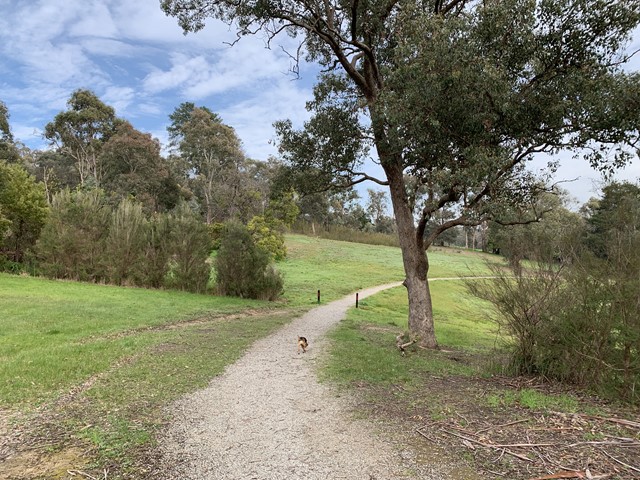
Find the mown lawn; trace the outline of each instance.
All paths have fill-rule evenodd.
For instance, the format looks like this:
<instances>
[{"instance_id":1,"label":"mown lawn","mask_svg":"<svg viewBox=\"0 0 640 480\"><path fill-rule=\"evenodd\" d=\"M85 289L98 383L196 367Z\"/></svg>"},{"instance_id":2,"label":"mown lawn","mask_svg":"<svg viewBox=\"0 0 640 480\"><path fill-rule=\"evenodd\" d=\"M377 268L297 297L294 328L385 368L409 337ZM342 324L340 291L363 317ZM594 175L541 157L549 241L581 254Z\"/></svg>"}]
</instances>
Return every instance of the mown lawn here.
<instances>
[{"instance_id":1,"label":"mown lawn","mask_svg":"<svg viewBox=\"0 0 640 480\"><path fill-rule=\"evenodd\" d=\"M0 321L0 407L19 406L25 407L34 406L93 375L104 371L115 362L157 343L153 335L133 334L138 330L209 315L219 316L232 314L251 308L265 308L267 303L178 292L119 287L48 280L44 279L0 274L0 297L2 301L2 317Z\"/></svg>"},{"instance_id":2,"label":"mown lawn","mask_svg":"<svg viewBox=\"0 0 640 480\"><path fill-rule=\"evenodd\" d=\"M437 338L443 352L425 351L411 348L408 355L402 356L396 347L396 336L407 332L408 305L405 288L399 287L385 291L364 300L358 309L351 309L346 319L331 333L332 349L323 373L324 378L340 383L349 384L363 381L382 385L401 384L406 388L420 383L424 374L439 374L470 375L481 371L482 365L470 365L450 359L452 350L462 353L467 352L489 354L498 339L496 328L490 317L491 307L484 302L468 296L461 281L449 280L432 280L431 285Z\"/></svg>"},{"instance_id":3,"label":"mown lawn","mask_svg":"<svg viewBox=\"0 0 640 480\"><path fill-rule=\"evenodd\" d=\"M404 280L404 272L400 251L397 247L376 246L315 238L299 235L288 235L287 240L288 255L286 260L278 264L279 269L285 276L285 297L295 305L309 305L317 302L317 290L321 290L321 300L328 301L333 300L366 287ZM485 260L499 261L498 257L457 249L437 248L429 251L430 270L429 278L487 275Z\"/></svg>"}]
</instances>

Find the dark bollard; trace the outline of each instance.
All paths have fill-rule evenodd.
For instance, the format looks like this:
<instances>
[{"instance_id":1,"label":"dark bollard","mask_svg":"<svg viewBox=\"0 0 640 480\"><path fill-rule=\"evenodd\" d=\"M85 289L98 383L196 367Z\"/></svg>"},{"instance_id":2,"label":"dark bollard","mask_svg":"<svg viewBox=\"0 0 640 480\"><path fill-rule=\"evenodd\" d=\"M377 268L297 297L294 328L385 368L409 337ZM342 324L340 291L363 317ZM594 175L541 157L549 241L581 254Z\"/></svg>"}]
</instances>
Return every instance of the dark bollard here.
<instances>
[{"instance_id":1,"label":"dark bollard","mask_svg":"<svg viewBox=\"0 0 640 480\"><path fill-rule=\"evenodd\" d=\"M320 290L318 290L317 293L317 303L320 304Z\"/></svg>"},{"instance_id":2,"label":"dark bollard","mask_svg":"<svg viewBox=\"0 0 640 480\"><path fill-rule=\"evenodd\" d=\"M356 302L355 307L358 308L359 298L359 293L356 293Z\"/></svg>"}]
</instances>

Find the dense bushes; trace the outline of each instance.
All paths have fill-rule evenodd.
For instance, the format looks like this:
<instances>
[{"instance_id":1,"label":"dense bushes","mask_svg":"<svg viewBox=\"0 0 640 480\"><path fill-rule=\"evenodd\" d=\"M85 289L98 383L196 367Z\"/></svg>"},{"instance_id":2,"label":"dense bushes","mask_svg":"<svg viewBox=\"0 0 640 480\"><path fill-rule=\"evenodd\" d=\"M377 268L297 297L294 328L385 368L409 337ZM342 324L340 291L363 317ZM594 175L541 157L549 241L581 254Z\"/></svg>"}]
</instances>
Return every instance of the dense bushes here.
<instances>
[{"instance_id":1,"label":"dense bushes","mask_svg":"<svg viewBox=\"0 0 640 480\"><path fill-rule=\"evenodd\" d=\"M528 244L525 236L521 236L520 247L527 250L524 258L537 259L536 263L511 262L512 268L508 271L491 266L495 280L483 282L468 282L469 289L475 294L492 302L499 313L497 320L511 341L513 367L516 373L537 374L590 388L611 397L634 403L640 401L640 265L640 187L613 184L605 189L603 201L594 205L585 220L582 235L572 235L572 242L558 242L559 234L552 231L546 240L540 236L530 238ZM555 248L540 248L547 240Z\"/></svg>"},{"instance_id":2,"label":"dense bushes","mask_svg":"<svg viewBox=\"0 0 640 480\"><path fill-rule=\"evenodd\" d=\"M25 254L35 243L47 218L48 212L44 186L39 183L20 166L15 164L10 164L0 160L0 265L14 265L23 261Z\"/></svg>"},{"instance_id":3,"label":"dense bushes","mask_svg":"<svg viewBox=\"0 0 640 480\"><path fill-rule=\"evenodd\" d=\"M205 291L209 276L209 266L207 262L210 251L210 240L206 227L198 216L186 206L180 206L170 213L145 216L141 204L125 199L114 210L108 205L102 192L97 190L71 192L66 189L53 197L51 208L51 213L36 246L36 254L41 272L49 277L159 288L163 286L197 292Z\"/></svg>"},{"instance_id":4,"label":"dense bushes","mask_svg":"<svg viewBox=\"0 0 640 480\"><path fill-rule=\"evenodd\" d=\"M228 222L215 262L216 278L218 288L221 294L257 299L274 300L282 293L283 285L283 279L270 263L270 254L256 244L247 228L236 222Z\"/></svg>"}]
</instances>

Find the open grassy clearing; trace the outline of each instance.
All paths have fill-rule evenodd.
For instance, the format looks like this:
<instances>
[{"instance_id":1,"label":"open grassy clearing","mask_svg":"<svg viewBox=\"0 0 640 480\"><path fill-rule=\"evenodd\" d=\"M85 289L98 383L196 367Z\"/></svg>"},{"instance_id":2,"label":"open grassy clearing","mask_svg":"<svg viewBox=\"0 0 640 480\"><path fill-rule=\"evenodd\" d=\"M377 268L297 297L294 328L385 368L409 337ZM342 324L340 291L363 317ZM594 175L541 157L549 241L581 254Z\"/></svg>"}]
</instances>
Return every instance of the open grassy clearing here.
<instances>
[{"instance_id":1,"label":"open grassy clearing","mask_svg":"<svg viewBox=\"0 0 640 480\"><path fill-rule=\"evenodd\" d=\"M153 445L153 431L164 421L161 408L185 393L202 387L229 364L236 360L253 341L269 333L315 303L317 289L322 287L322 301L328 301L359 288L400 278L399 250L392 248L365 247L341 242L322 243L302 236L288 237L291 258L281 265L286 275L286 301L270 303L169 291L158 291L48 280L22 276L0 275L0 296L2 300L0 340L0 462L2 471L29 478L63 478L67 470L87 463L109 467L111 475L140 476L144 467L143 452Z\"/></svg>"},{"instance_id":2,"label":"open grassy clearing","mask_svg":"<svg viewBox=\"0 0 640 480\"><path fill-rule=\"evenodd\" d=\"M356 391L364 413L389 419L402 433L402 441L412 445L428 462L432 457L449 456L468 467L460 470L458 479L534 479L564 472L564 478L587 478L587 469L593 478L622 479L640 478L640 447L640 426L638 412L604 402L564 386L546 383L534 378L511 378L500 375L501 348L505 345L490 319L491 306L466 294L463 281L442 281L431 282L437 336L442 349L438 351L413 350L402 357L395 346L395 336L406 330L406 294L401 287L367 298L358 309L351 309L347 318L331 333L332 347L320 377Z\"/></svg>"},{"instance_id":3,"label":"open grassy clearing","mask_svg":"<svg viewBox=\"0 0 640 480\"><path fill-rule=\"evenodd\" d=\"M159 291L57 281L28 277L0 274L0 296L2 300L3 315L0 336L0 402L1 408L16 407L28 409L95 374L105 371L110 365L157 343L153 336L135 333L142 330L179 321L186 321L205 315L225 316L249 309L264 309L273 307L263 302L199 295L181 292Z\"/></svg>"},{"instance_id":4,"label":"open grassy clearing","mask_svg":"<svg viewBox=\"0 0 640 480\"><path fill-rule=\"evenodd\" d=\"M288 257L277 266L285 277L285 297L294 305L311 305L317 302L317 290L321 290L322 302L336 299L365 287L404 280L404 273L400 251L397 247L376 246L323 239L298 235L288 235L287 240ZM471 252L458 249L436 248L429 251L430 278L486 275L488 271L484 260L496 261L499 257Z\"/></svg>"},{"instance_id":5,"label":"open grassy clearing","mask_svg":"<svg viewBox=\"0 0 640 480\"><path fill-rule=\"evenodd\" d=\"M154 433L167 419L163 418L162 408L181 395L200 388L242 354L250 344L316 304L316 290L322 290L322 304L368 286L402 280L402 265L398 248L364 245L292 235L286 239L290 257L279 265L285 276L285 300L272 303L172 292L55 281L19 276L0 275L0 295L3 299L0 340L0 471L22 474L24 478L67 478L66 470L82 468L95 472L107 467L109 478L142 478L149 467L147 453L154 445ZM480 256L452 250L444 250L431 253L432 275L444 277L485 273ZM407 295L403 288L394 293L400 301ZM406 312L401 309L396 314L399 322Z\"/></svg>"}]
</instances>

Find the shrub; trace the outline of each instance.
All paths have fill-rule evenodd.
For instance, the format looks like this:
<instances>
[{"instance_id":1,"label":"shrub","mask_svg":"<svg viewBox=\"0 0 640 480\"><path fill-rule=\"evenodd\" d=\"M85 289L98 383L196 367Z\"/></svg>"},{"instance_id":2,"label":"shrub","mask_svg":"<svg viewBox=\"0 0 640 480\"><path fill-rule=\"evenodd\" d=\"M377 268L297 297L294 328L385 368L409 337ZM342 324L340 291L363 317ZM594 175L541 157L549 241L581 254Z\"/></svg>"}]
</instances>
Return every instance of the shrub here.
<instances>
[{"instance_id":1,"label":"shrub","mask_svg":"<svg viewBox=\"0 0 640 480\"><path fill-rule=\"evenodd\" d=\"M225 223L215 222L208 225L207 226L211 242L212 242L212 249L217 251L220 247L220 243L224 234L225 227Z\"/></svg>"},{"instance_id":2,"label":"shrub","mask_svg":"<svg viewBox=\"0 0 640 480\"><path fill-rule=\"evenodd\" d=\"M169 216L170 229L169 242L168 248L171 253L171 264L167 282L170 287L193 292L205 292L210 275L210 267L208 260L211 249L211 242L207 227L198 215L193 212L184 202L176 208Z\"/></svg>"},{"instance_id":3,"label":"shrub","mask_svg":"<svg viewBox=\"0 0 640 480\"><path fill-rule=\"evenodd\" d=\"M48 214L48 207L43 184L38 182L20 166L16 164L8 164L4 161L0 161L0 252L9 260L16 262L22 262L26 252L34 246L46 221Z\"/></svg>"},{"instance_id":4,"label":"shrub","mask_svg":"<svg viewBox=\"0 0 640 480\"><path fill-rule=\"evenodd\" d=\"M109 231L106 240L106 253L108 257L107 267L110 281L119 285L125 283L131 276L137 265L142 259L145 241L145 218L142 205L125 198L113 212Z\"/></svg>"},{"instance_id":5,"label":"shrub","mask_svg":"<svg viewBox=\"0 0 640 480\"><path fill-rule=\"evenodd\" d=\"M249 223L247 227L252 236L257 247L268 253L275 261L283 260L286 256L286 247L283 233L284 225L278 225L279 221L272 219L268 219L263 216L254 216Z\"/></svg>"},{"instance_id":6,"label":"shrub","mask_svg":"<svg viewBox=\"0 0 640 480\"><path fill-rule=\"evenodd\" d=\"M169 270L169 262L171 255L169 248L171 236L171 222L168 214L154 214L149 219L145 219L142 229L144 237L144 243L142 249L140 261L136 264L132 272L132 276L133 280L136 285L156 288L162 287L165 283Z\"/></svg>"},{"instance_id":7,"label":"shrub","mask_svg":"<svg viewBox=\"0 0 640 480\"><path fill-rule=\"evenodd\" d=\"M281 275L270 263L269 254L257 247L248 229L239 223L230 221L227 225L215 262L216 276L218 289L221 294L246 298L274 300L282 293L284 283Z\"/></svg>"},{"instance_id":8,"label":"shrub","mask_svg":"<svg viewBox=\"0 0 640 480\"><path fill-rule=\"evenodd\" d=\"M53 196L50 214L36 245L37 256L40 261L40 268L45 275L56 278L64 278L87 281L99 281L105 277L105 239L108 232L111 212L105 202L102 192L98 190L72 192L65 190Z\"/></svg>"}]
</instances>

